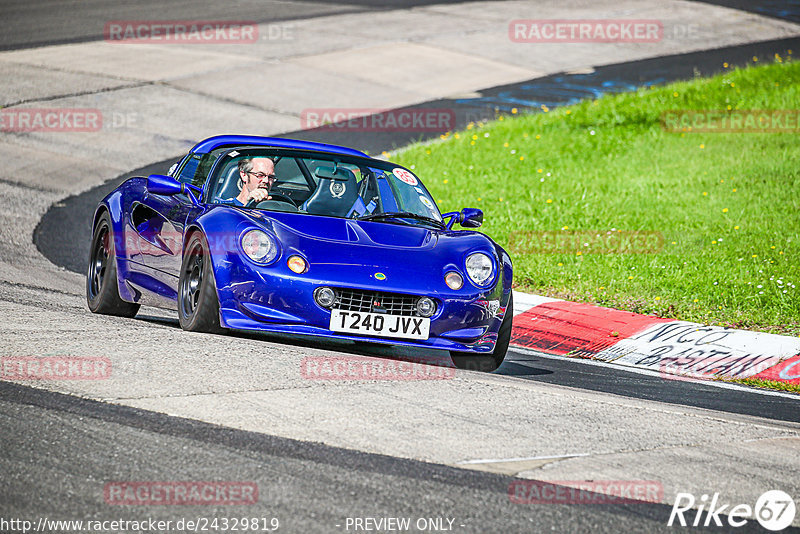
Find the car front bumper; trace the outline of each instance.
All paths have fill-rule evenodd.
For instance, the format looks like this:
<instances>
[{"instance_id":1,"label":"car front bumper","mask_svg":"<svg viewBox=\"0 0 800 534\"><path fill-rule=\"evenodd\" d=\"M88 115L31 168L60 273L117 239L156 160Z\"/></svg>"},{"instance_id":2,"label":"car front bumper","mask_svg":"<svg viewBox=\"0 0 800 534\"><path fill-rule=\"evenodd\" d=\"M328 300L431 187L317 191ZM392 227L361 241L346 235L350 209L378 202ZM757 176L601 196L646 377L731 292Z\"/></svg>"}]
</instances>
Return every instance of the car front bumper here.
<instances>
[{"instance_id":1,"label":"car front bumper","mask_svg":"<svg viewBox=\"0 0 800 534\"><path fill-rule=\"evenodd\" d=\"M483 289L471 286L467 280L461 290L434 289L422 280L413 285L407 277L389 275L386 280L377 280L371 276L376 270L375 266L341 266L331 265L326 268L312 268L308 273L297 275L279 264L267 267L259 266L239 257L230 256L216 265L215 273L220 305L220 317L222 326L233 329L261 331L415 347L479 353L489 353L493 351L510 296L510 289L504 290L502 269L491 286ZM330 330L331 310L318 305L313 296L315 289L322 286L362 291L431 297L437 304L437 310L431 318L429 338L422 340L372 336L338 332Z\"/></svg>"}]
</instances>

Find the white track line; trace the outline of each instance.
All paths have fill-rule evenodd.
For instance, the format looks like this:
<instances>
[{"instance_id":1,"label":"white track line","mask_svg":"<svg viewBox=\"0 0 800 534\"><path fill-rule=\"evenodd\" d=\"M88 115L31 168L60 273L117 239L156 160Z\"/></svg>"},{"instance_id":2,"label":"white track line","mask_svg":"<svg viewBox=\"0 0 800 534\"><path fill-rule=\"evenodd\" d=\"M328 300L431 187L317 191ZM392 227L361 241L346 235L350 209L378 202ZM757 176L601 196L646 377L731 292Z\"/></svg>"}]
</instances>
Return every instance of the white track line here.
<instances>
[{"instance_id":1,"label":"white track line","mask_svg":"<svg viewBox=\"0 0 800 534\"><path fill-rule=\"evenodd\" d=\"M514 462L543 460L556 459L565 459L577 457L585 457L591 455L588 453L576 453L574 454L553 455L547 456L521 457L517 458L495 459L485 459L465 460L456 462L456 465L481 464Z\"/></svg>"}]
</instances>

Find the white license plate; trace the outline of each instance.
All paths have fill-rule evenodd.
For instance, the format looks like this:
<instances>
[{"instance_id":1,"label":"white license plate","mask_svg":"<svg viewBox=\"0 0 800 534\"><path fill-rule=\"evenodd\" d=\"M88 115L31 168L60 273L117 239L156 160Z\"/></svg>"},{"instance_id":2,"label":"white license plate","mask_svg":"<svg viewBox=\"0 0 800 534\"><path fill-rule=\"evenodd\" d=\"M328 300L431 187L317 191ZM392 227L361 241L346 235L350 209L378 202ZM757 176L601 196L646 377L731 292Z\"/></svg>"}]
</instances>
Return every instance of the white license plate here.
<instances>
[{"instance_id":1,"label":"white license plate","mask_svg":"<svg viewBox=\"0 0 800 534\"><path fill-rule=\"evenodd\" d=\"M376 336L409 339L429 339L430 318L410 317L372 313L337 310L332 310L330 324L330 331Z\"/></svg>"}]
</instances>

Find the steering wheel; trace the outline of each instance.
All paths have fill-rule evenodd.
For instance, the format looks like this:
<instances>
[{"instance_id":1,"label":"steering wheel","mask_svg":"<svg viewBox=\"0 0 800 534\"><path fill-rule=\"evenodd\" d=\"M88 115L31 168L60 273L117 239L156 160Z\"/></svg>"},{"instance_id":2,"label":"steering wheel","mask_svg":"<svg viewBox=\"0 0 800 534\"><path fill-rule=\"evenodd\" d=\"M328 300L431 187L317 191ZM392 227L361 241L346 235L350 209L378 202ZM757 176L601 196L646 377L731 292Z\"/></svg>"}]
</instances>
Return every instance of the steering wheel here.
<instances>
[{"instance_id":1,"label":"steering wheel","mask_svg":"<svg viewBox=\"0 0 800 534\"><path fill-rule=\"evenodd\" d=\"M287 195L280 193L270 192L268 200L267 198L259 202L255 202L254 200L249 201L247 207L258 207L261 203L274 201L288 203L297 209L297 204Z\"/></svg>"},{"instance_id":2,"label":"steering wheel","mask_svg":"<svg viewBox=\"0 0 800 534\"><path fill-rule=\"evenodd\" d=\"M297 205L292 198L287 195L280 193L270 192L270 196L269 200L274 200L286 202L291 204L297 208Z\"/></svg>"}]
</instances>

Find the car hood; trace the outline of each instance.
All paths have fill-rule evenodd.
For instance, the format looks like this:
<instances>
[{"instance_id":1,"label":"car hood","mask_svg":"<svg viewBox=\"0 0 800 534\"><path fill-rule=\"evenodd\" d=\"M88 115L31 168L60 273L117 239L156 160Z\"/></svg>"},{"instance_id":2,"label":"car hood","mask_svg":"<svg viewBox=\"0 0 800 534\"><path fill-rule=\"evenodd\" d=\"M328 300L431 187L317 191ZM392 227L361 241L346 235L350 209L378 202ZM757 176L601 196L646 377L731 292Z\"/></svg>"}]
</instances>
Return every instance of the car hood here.
<instances>
[{"instance_id":1,"label":"car hood","mask_svg":"<svg viewBox=\"0 0 800 534\"><path fill-rule=\"evenodd\" d=\"M466 254L479 250L495 256L494 243L482 234L472 231L452 231L429 229L417 226L303 215L291 213L256 212L247 214L248 219L278 237L284 258L294 253L304 256L311 265L310 274L319 279L335 281L363 287L379 285L387 290L403 291L413 288L425 288L435 290L447 289L443 281L444 272L455 269L463 273Z\"/></svg>"},{"instance_id":2,"label":"car hood","mask_svg":"<svg viewBox=\"0 0 800 534\"><path fill-rule=\"evenodd\" d=\"M435 248L440 232L419 226L385 223L379 222L293 214L261 214L257 213L250 216L253 221L276 234L283 244L294 242L307 246L319 246L325 243L342 245L346 244L357 246L402 249L427 250Z\"/></svg>"}]
</instances>

